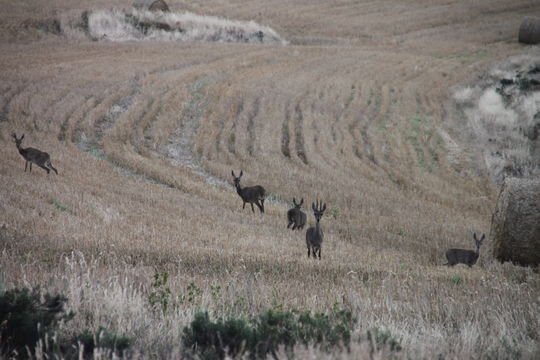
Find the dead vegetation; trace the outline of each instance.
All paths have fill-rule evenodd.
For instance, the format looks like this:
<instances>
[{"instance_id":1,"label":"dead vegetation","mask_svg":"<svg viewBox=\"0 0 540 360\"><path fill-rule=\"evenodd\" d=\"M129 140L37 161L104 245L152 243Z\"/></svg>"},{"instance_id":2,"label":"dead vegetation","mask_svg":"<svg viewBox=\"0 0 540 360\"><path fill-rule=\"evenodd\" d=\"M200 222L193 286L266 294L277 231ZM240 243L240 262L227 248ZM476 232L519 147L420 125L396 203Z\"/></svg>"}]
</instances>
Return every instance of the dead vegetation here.
<instances>
[{"instance_id":1,"label":"dead vegetation","mask_svg":"<svg viewBox=\"0 0 540 360\"><path fill-rule=\"evenodd\" d=\"M487 232L497 193L495 186L473 166L476 153L463 147L445 113L451 87L472 79L494 63L524 51L514 39L523 13L540 9L528 1L427 2L276 1L224 2L220 1L168 2L172 14L182 5L194 13L262 23L292 42L287 46L237 43L101 41L15 30L25 18L50 19L52 12L81 14L84 9L122 8L121 1L80 2L57 0L49 2L5 2L1 16L0 95L0 230L0 277L5 288L34 284L69 297L68 306L78 314L67 329L108 327L137 338L136 349L145 357L168 358L180 356L182 331L199 308L208 309L214 316L248 316L274 306L325 311L337 303L351 310L357 319L353 337L375 327L389 331L404 347L396 358L538 358L540 278L533 271L495 262L484 252L474 267L442 267L446 248L470 248L471 233ZM327 205L324 220L324 258L316 262L305 257L304 233L286 230L286 201L301 196L309 203L322 198ZM229 177L232 169L250 169L246 184L260 184L268 191L264 216L241 210ZM26 133L25 141L48 152L61 175L47 177L43 171L25 175L10 133ZM166 314L156 312L149 302L154 274L168 272L170 296L184 301ZM320 358L349 356L298 347L297 356ZM358 344L357 354L371 355ZM315 224L310 213L306 228Z\"/></svg>"}]
</instances>

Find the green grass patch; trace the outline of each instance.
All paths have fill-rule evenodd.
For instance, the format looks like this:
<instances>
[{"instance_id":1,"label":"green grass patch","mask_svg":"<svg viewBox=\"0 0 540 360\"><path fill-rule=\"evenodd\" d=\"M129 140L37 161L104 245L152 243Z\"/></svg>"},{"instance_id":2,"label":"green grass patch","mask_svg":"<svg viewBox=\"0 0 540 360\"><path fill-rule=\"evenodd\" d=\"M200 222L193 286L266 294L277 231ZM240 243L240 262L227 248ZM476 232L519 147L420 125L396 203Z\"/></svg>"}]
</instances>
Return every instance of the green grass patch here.
<instances>
[{"instance_id":1,"label":"green grass patch","mask_svg":"<svg viewBox=\"0 0 540 360\"><path fill-rule=\"evenodd\" d=\"M71 213L70 209L65 205L59 202L60 201L53 200L52 203L58 210L65 212Z\"/></svg>"},{"instance_id":2,"label":"green grass patch","mask_svg":"<svg viewBox=\"0 0 540 360\"><path fill-rule=\"evenodd\" d=\"M408 135L408 139L415 151L416 155L416 160L419 166L430 173L439 161L439 157L435 150L428 145L434 134L433 126L429 120L418 115L409 119L410 129L411 129ZM442 141L439 136L438 143L439 145ZM423 149L427 147L427 151Z\"/></svg>"},{"instance_id":3,"label":"green grass patch","mask_svg":"<svg viewBox=\"0 0 540 360\"><path fill-rule=\"evenodd\" d=\"M455 274L451 276L450 281L455 285L461 285L464 281L463 277L461 275Z\"/></svg>"},{"instance_id":4,"label":"green grass patch","mask_svg":"<svg viewBox=\"0 0 540 360\"><path fill-rule=\"evenodd\" d=\"M490 53L486 50L481 49L481 50L474 51L468 52L463 52L451 54L438 54L433 56L434 58L441 59L457 59L478 58L483 58L488 56L489 54Z\"/></svg>"}]
</instances>

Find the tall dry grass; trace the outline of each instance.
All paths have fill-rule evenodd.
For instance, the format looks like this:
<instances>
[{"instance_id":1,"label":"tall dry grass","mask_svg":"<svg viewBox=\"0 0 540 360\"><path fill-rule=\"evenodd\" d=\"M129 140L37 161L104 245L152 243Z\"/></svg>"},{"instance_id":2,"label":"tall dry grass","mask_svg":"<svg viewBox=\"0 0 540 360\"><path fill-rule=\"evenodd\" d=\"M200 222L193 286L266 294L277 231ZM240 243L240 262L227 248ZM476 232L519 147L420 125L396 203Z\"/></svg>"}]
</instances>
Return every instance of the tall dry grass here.
<instances>
[{"instance_id":1,"label":"tall dry grass","mask_svg":"<svg viewBox=\"0 0 540 360\"><path fill-rule=\"evenodd\" d=\"M467 1L455 5L410 3L404 15L402 2L344 2L332 7L325 2L280 2L274 6L258 1L224 6L222 2L170 3L171 8L267 24L293 43L287 46L232 44L137 42L95 42L55 35L31 28L16 32L24 18L44 18L87 9L108 9L109 4L55 1L47 5L7 3L11 17L4 15L0 80L0 183L0 274L5 287L36 286L65 293L77 317L62 330L70 334L78 329L103 325L134 337L137 357L180 357L182 331L197 310L208 309L213 316L247 316L273 306L324 311L338 302L358 317L353 334L357 339L373 326L387 330L401 341L404 349L397 358L537 358L539 349L540 280L534 271L494 262L484 250L476 267L443 267L445 250L450 247L473 248L472 233L487 232L497 187L475 167L473 150L466 148L445 114L450 87L481 73L492 63L523 50L508 40L521 13L530 10L528 2L481 1L473 8ZM286 230L286 213L291 197L324 200L329 206L321 222L325 235L320 263L307 258L304 233ZM230 183L230 171L244 169L243 185L263 184L269 194L265 216L241 210L241 202ZM46 175L40 168L24 174L23 161L10 136L12 131L26 134L24 145L47 151L61 175ZM149 301L154 273L169 272L168 286L174 298L188 294L191 282L201 291L163 315ZM354 344L352 354L325 354L316 349L296 349L299 358L369 358L365 343ZM498 25L499 35L491 31L490 25ZM475 34L466 38L463 28Z\"/></svg>"}]
</instances>

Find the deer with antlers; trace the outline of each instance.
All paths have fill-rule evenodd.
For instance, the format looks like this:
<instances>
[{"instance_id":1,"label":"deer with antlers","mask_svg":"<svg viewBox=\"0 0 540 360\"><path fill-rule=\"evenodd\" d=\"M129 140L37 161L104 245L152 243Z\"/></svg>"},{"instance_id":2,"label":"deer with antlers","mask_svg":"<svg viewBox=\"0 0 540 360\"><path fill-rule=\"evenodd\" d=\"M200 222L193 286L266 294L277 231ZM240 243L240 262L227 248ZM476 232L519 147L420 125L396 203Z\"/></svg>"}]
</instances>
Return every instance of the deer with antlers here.
<instances>
[{"instance_id":1,"label":"deer with antlers","mask_svg":"<svg viewBox=\"0 0 540 360\"><path fill-rule=\"evenodd\" d=\"M308 250L308 258L310 257L310 253L312 253L314 258L317 258L317 253L320 261L321 258L321 246L323 241L324 235L321 227L320 226L320 220L323 214L326 209L326 204L319 203L317 199L316 203L312 203L312 208L314 215L316 219L316 225L307 229L306 236L306 242Z\"/></svg>"}]
</instances>

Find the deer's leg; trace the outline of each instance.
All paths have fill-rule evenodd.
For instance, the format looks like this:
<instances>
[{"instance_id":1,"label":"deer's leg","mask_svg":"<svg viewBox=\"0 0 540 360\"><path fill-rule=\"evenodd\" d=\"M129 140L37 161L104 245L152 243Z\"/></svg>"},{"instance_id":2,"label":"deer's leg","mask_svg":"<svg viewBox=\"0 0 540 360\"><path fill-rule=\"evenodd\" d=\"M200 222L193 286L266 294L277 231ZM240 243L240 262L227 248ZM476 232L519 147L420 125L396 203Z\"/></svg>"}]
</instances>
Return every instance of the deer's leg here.
<instances>
[{"instance_id":1,"label":"deer's leg","mask_svg":"<svg viewBox=\"0 0 540 360\"><path fill-rule=\"evenodd\" d=\"M253 214L254 212L254 210L253 203L250 203Z\"/></svg>"},{"instance_id":2,"label":"deer's leg","mask_svg":"<svg viewBox=\"0 0 540 360\"><path fill-rule=\"evenodd\" d=\"M320 261L321 258L321 248L319 248L318 251L318 257Z\"/></svg>"},{"instance_id":3,"label":"deer's leg","mask_svg":"<svg viewBox=\"0 0 540 360\"><path fill-rule=\"evenodd\" d=\"M51 170L53 170L58 176L58 172L57 169L53 167L52 163L51 163L49 160L47 164L48 166Z\"/></svg>"},{"instance_id":4,"label":"deer's leg","mask_svg":"<svg viewBox=\"0 0 540 360\"><path fill-rule=\"evenodd\" d=\"M264 213L264 206L261 205L261 203L260 205L258 201L255 201L255 205L257 205L257 208L258 206L260 212L263 213Z\"/></svg>"},{"instance_id":5,"label":"deer's leg","mask_svg":"<svg viewBox=\"0 0 540 360\"><path fill-rule=\"evenodd\" d=\"M245 206L246 202L244 200L243 205L243 209L245 209Z\"/></svg>"},{"instance_id":6,"label":"deer's leg","mask_svg":"<svg viewBox=\"0 0 540 360\"><path fill-rule=\"evenodd\" d=\"M43 165L39 164L37 164L38 166L44 169L47 173L48 174L50 173L50 169Z\"/></svg>"},{"instance_id":7,"label":"deer's leg","mask_svg":"<svg viewBox=\"0 0 540 360\"><path fill-rule=\"evenodd\" d=\"M26 161L25 164L25 173L27 171L28 161Z\"/></svg>"},{"instance_id":8,"label":"deer's leg","mask_svg":"<svg viewBox=\"0 0 540 360\"><path fill-rule=\"evenodd\" d=\"M261 208L261 212L264 213L264 198L260 200L261 207L259 208Z\"/></svg>"},{"instance_id":9,"label":"deer's leg","mask_svg":"<svg viewBox=\"0 0 540 360\"><path fill-rule=\"evenodd\" d=\"M310 248L308 245L308 258L310 258Z\"/></svg>"}]
</instances>

